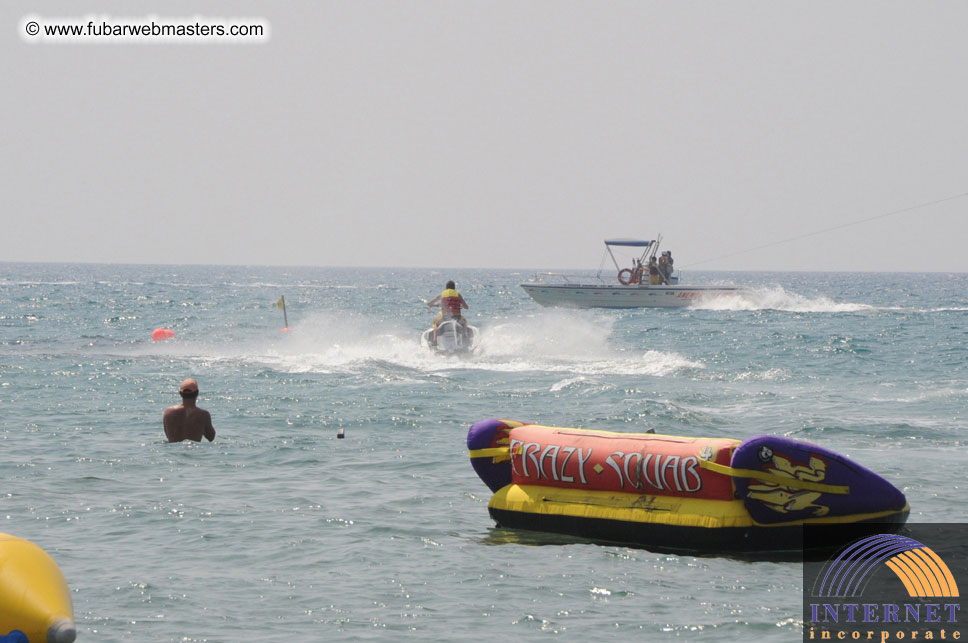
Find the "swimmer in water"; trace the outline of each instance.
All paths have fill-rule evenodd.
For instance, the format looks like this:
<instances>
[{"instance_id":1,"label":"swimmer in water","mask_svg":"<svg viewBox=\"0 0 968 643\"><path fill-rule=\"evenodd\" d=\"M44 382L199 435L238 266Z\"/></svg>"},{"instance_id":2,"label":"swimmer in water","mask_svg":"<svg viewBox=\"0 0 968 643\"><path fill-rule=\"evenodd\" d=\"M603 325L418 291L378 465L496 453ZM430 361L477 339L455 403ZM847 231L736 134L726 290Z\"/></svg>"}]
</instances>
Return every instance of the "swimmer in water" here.
<instances>
[{"instance_id":1,"label":"swimmer in water","mask_svg":"<svg viewBox=\"0 0 968 643\"><path fill-rule=\"evenodd\" d=\"M182 400L182 404L170 407L165 410L163 418L165 433L169 442L177 442L188 440L200 442L203 436L210 441L214 440L216 434L209 412L196 406L199 389L197 381L191 377L181 383L179 390Z\"/></svg>"}]
</instances>

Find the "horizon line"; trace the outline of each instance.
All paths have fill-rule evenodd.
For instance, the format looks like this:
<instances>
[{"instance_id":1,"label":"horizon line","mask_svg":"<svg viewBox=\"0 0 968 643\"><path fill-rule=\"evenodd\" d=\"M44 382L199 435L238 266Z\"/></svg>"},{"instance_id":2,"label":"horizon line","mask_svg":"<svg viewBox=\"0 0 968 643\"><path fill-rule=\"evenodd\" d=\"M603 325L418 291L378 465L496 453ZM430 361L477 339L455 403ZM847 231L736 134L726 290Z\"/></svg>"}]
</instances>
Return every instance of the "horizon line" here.
<instances>
[{"instance_id":1,"label":"horizon line","mask_svg":"<svg viewBox=\"0 0 968 643\"><path fill-rule=\"evenodd\" d=\"M510 272L552 272L573 275L577 275L581 269L541 268L515 268L484 266L469 266L463 267L445 266L329 265L307 264L191 263L126 262L66 261L18 261L0 260L0 265L49 265L126 266L203 267L209 268L230 267L250 267L291 269L296 268L352 269L361 270L426 270L433 271L456 270L496 270ZM769 273L829 274L839 273L862 274L968 274L968 270L945 270L893 271L870 269L842 269L820 270L780 269L710 269L688 270L684 272L726 272ZM592 269L584 269L584 275L595 271Z\"/></svg>"}]
</instances>

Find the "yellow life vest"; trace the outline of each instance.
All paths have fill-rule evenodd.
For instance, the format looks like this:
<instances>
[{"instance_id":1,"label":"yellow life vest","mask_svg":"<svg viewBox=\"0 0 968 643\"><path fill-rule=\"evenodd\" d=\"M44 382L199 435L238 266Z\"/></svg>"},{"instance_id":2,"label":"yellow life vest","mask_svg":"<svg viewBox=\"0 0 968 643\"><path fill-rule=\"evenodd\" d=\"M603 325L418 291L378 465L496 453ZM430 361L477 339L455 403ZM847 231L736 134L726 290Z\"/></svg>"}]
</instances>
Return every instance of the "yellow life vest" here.
<instances>
[{"instance_id":1,"label":"yellow life vest","mask_svg":"<svg viewBox=\"0 0 968 643\"><path fill-rule=\"evenodd\" d=\"M441 311L445 314L456 316L460 316L461 304L462 298L459 292L454 289L446 289L440 294Z\"/></svg>"}]
</instances>

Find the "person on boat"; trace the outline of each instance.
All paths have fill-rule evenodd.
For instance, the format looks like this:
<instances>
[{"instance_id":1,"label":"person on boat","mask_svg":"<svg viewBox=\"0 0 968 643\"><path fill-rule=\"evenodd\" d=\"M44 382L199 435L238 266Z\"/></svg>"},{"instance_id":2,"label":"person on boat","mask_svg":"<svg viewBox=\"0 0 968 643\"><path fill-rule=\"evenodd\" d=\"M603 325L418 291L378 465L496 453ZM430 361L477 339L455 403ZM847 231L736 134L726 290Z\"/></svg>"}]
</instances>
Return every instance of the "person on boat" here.
<instances>
[{"instance_id":1,"label":"person on boat","mask_svg":"<svg viewBox=\"0 0 968 643\"><path fill-rule=\"evenodd\" d=\"M183 381L179 388L179 393L182 399L182 404L170 407L165 410L163 417L164 430L169 442L180 442L186 440L200 442L203 436L211 442L215 437L216 433L212 423L211 414L207 411L195 405L199 391L198 383L194 378L188 378Z\"/></svg>"},{"instance_id":2,"label":"person on boat","mask_svg":"<svg viewBox=\"0 0 968 643\"><path fill-rule=\"evenodd\" d=\"M672 261L671 252L665 250L658 259L658 266L661 278L662 278L662 283L668 285L671 283L672 271Z\"/></svg>"},{"instance_id":3,"label":"person on boat","mask_svg":"<svg viewBox=\"0 0 968 643\"><path fill-rule=\"evenodd\" d=\"M658 285L662 283L662 277L660 273L656 258L654 256L650 258L649 267L650 284L654 285Z\"/></svg>"},{"instance_id":4,"label":"person on boat","mask_svg":"<svg viewBox=\"0 0 968 643\"><path fill-rule=\"evenodd\" d=\"M639 259L634 259L634 268L631 277L629 281L630 284L637 284L641 283L642 276L645 269L642 263Z\"/></svg>"},{"instance_id":5,"label":"person on boat","mask_svg":"<svg viewBox=\"0 0 968 643\"><path fill-rule=\"evenodd\" d=\"M445 320L456 319L462 326L466 326L466 320L461 313L461 309L470 309L461 294L457 291L453 280L448 280L446 284L445 290L428 302L426 303L430 309L438 303L442 306L440 311L435 318L433 324L435 331L439 322Z\"/></svg>"},{"instance_id":6,"label":"person on boat","mask_svg":"<svg viewBox=\"0 0 968 643\"><path fill-rule=\"evenodd\" d=\"M664 251L658 260L658 267L662 283L668 286L667 263L667 257Z\"/></svg>"}]
</instances>

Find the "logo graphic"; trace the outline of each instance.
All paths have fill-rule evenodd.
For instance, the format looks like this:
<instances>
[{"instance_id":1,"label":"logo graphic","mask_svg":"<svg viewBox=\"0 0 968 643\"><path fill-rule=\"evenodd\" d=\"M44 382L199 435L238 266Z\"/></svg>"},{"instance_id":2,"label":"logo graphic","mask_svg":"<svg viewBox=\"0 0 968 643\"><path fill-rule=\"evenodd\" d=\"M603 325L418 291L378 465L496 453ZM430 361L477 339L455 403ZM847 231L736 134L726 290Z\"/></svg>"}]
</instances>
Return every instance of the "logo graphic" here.
<instances>
[{"instance_id":1,"label":"logo graphic","mask_svg":"<svg viewBox=\"0 0 968 643\"><path fill-rule=\"evenodd\" d=\"M829 506L816 504L824 493L845 493L837 486L820 484L825 480L827 465L821 458L811 456L807 465L797 464L789 457L776 453L767 446L762 446L758 453L759 459L765 463L772 462L772 467L764 470L774 476L770 480L757 480L749 485L747 497L761 502L771 510L783 514L808 511L814 516L823 516L830 512ZM782 482L789 479L789 486Z\"/></svg>"},{"instance_id":2,"label":"logo graphic","mask_svg":"<svg viewBox=\"0 0 968 643\"><path fill-rule=\"evenodd\" d=\"M960 597L956 582L946 563L930 548L911 538L890 534L880 534L862 539L849 546L832 561L819 581L819 588L815 587L815 596L843 598L861 596L869 580L882 564L888 567L902 582L910 597L919 598Z\"/></svg>"},{"instance_id":3,"label":"logo graphic","mask_svg":"<svg viewBox=\"0 0 968 643\"><path fill-rule=\"evenodd\" d=\"M867 524L811 526L804 529L804 549L803 642L818 641L911 641L958 640L962 639L961 620L964 606L957 580L968 578L968 524L949 523L895 524ZM830 552L834 546L838 552L822 559L810 554L811 546L816 553Z\"/></svg>"}]
</instances>

